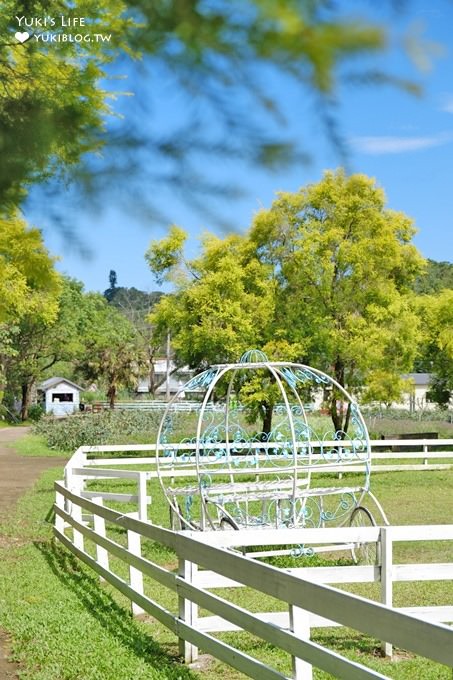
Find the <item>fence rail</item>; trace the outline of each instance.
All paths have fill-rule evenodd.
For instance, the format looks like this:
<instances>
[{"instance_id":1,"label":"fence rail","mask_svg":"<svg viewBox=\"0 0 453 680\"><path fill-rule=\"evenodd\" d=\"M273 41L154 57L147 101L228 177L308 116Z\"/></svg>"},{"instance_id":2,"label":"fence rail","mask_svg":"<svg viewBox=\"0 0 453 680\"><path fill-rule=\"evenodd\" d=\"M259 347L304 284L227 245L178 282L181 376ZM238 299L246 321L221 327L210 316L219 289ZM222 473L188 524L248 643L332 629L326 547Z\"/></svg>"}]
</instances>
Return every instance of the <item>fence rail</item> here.
<instances>
[{"instance_id":1,"label":"fence rail","mask_svg":"<svg viewBox=\"0 0 453 680\"><path fill-rule=\"evenodd\" d=\"M168 401L152 400L135 400L137 401L123 402L115 402L113 409L116 410L133 410L156 411L164 411L168 405ZM179 401L172 404L172 411L191 412L198 411L200 410L201 402L193 401ZM107 410L112 408L109 402L93 402L92 407L93 411ZM215 410L215 405L208 404L205 410Z\"/></svg>"},{"instance_id":2,"label":"fence rail","mask_svg":"<svg viewBox=\"0 0 453 680\"><path fill-rule=\"evenodd\" d=\"M146 481L157 478L157 470L137 471L118 470L117 466L127 464L133 466L156 466L156 444L151 445L114 445L82 446L74 454L65 469L65 482L68 489L78 491L87 497L99 496L105 500L111 500L138 503L139 515L142 520L147 520L147 508L152 502L146 491ZM410 452L393 452L380 450L401 444L401 440L371 440L371 457L373 465L373 473L401 471L425 471L453 469L453 439L432 440L427 439L405 441L404 445L414 449ZM137 484L137 492L132 498L130 494L115 493L113 497L110 491L91 492L85 490L85 481L90 480L100 480L109 478L135 479ZM340 478L345 472L363 472L363 466L357 465L355 461L336 463L325 463L319 454L313 453L312 458L312 470L322 473L337 473ZM173 478L184 477L192 478L194 474L194 456L189 455L187 466L182 469L177 465L169 465L168 470L160 470L160 476ZM172 445L172 451L184 450L190 453L195 451L195 443ZM256 459L260 465L266 462L266 455L257 455ZM328 441L321 444L326 447L338 445L339 442ZM210 445L214 453L222 445L214 443ZM252 448L262 448L261 443L252 443ZM248 471L243 468L237 470L237 474L243 474ZM392 460L405 461L397 464L388 464ZM251 474L257 471L256 466L248 470ZM218 464L218 460L213 456L212 465ZM315 451L322 445L314 442ZM113 458L101 454L117 454ZM138 456L131 456L126 454L149 454ZM414 464L418 459L424 462Z\"/></svg>"},{"instance_id":3,"label":"fence rail","mask_svg":"<svg viewBox=\"0 0 453 680\"><path fill-rule=\"evenodd\" d=\"M453 564L393 564L394 542L409 541L453 540L453 525L430 526L354 527L344 528L228 531L222 532L175 532L146 522L146 509L150 499L146 495L146 482L154 472L95 468L107 461L101 458L87 459L88 454L116 451L152 452L155 447L136 446L132 447L84 447L77 451L67 469L65 481L56 483L55 536L68 549L132 601L134 614L146 612L160 621L179 638L180 650L187 662L195 661L199 647L251 677L275 679L287 677L256 658L211 635L222 631L245 630L287 652L293 659L293 679L306 680L312 677L312 665L336 676L350 680L387 677L310 640L310 628L344 625L382 640L384 653L390 656L393 644L453 668L453 630L440 622L453 621L453 606L392 608L393 583L400 581L444 580L453 578ZM281 570L231 550L237 546L319 544L380 542L381 564L374 566L303 568ZM137 481L136 501L139 512L126 515L104 506L104 501L115 500L107 492L85 491L84 479L111 478ZM221 587L247 587L280 600L284 611L253 613L209 591ZM177 574L143 557L142 542L151 539L175 551L179 561ZM329 584L380 582L381 604L336 589ZM178 611L170 611L152 597L156 590L147 579L177 593ZM112 556L128 566L129 579L121 578L114 570ZM123 531L128 544L124 545L108 536L108 527ZM136 464L137 458L123 459L119 462ZM200 617L199 608L207 610L210 614ZM428 440L430 445L444 442Z\"/></svg>"},{"instance_id":4,"label":"fence rail","mask_svg":"<svg viewBox=\"0 0 453 680\"><path fill-rule=\"evenodd\" d=\"M387 440L371 440L371 459L373 466L373 472L382 472L412 470L439 470L453 468L453 439L427 439L405 440L403 446L414 450L401 452L394 452L392 448L401 446L401 440L395 439ZM156 444L148 445L116 445L82 446L78 450L83 457L84 465L95 467L99 465L122 465L125 460L121 457L96 457L96 454L110 453L115 454L137 453L148 454L140 457L127 457L128 463L138 465L155 465ZM314 466L325 460L317 451L330 447L347 450L354 443L348 442L332 441L312 442L313 453L311 458ZM342 460L341 464L323 462L322 471L343 472L347 464L349 472L363 472L363 466L357 465L357 460ZM174 454L183 451L193 454L193 462L195 462L196 443L185 443L183 444L173 444L167 448ZM253 442L248 447L252 451L260 450L265 451L267 443ZM220 443L205 444L205 448L209 448L214 452L226 445ZM254 459L260 463L266 461L266 454L259 454ZM396 464L390 462L395 461L412 461ZM216 463L217 459L213 456L212 463ZM189 454L188 462L192 461ZM422 461L420 464L413 461Z\"/></svg>"}]
</instances>

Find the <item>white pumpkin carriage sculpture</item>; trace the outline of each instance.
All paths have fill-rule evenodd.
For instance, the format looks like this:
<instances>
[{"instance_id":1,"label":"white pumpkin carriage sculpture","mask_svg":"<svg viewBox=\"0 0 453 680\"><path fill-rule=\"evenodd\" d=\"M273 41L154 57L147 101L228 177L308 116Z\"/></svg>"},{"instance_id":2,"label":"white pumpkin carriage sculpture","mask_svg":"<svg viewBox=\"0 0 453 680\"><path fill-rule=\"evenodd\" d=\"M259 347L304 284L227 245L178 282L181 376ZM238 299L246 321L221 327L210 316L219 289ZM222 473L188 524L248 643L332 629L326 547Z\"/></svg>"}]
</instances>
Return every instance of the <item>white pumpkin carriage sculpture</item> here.
<instances>
[{"instance_id":1,"label":"white pumpkin carriage sculpture","mask_svg":"<svg viewBox=\"0 0 453 680\"><path fill-rule=\"evenodd\" d=\"M366 426L357 404L342 386L323 372L301 364L268 360L262 352L251 349L235 364L215 365L187 382L168 404L159 427L156 452L159 479L170 508L173 529L222 530L272 529L335 526L376 526L373 514L364 504L369 498L380 516L378 524L388 524L384 511L370 489L370 442ZM295 555L349 548L355 561L375 563L379 557L376 543L309 548L301 546L291 551ZM180 436L190 418L181 416L180 395L196 392L203 397L196 414L194 437ZM328 431L329 421L321 407L324 398L335 399L347 425L342 431ZM361 471L360 484L331 485L344 473ZM254 421L259 410L267 406L268 418L267 432L257 432Z\"/></svg>"}]
</instances>

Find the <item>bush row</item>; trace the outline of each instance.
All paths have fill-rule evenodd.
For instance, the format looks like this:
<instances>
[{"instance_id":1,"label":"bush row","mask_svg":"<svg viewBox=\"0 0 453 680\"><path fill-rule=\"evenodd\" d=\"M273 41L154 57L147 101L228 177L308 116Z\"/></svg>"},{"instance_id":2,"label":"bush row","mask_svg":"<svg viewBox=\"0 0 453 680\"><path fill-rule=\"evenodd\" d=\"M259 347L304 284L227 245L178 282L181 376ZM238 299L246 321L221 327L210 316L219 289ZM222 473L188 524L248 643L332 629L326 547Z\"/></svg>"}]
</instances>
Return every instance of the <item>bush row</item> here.
<instances>
[{"instance_id":1,"label":"bush row","mask_svg":"<svg viewBox=\"0 0 453 680\"><path fill-rule=\"evenodd\" d=\"M433 410L417 410L411 413L409 410L399 409L385 409L366 407L361 407L361 412L365 417L370 418L396 420L402 420L438 422L446 422L451 423L453 418L453 411L445 409L437 408Z\"/></svg>"},{"instance_id":2,"label":"bush row","mask_svg":"<svg viewBox=\"0 0 453 680\"><path fill-rule=\"evenodd\" d=\"M155 443L160 414L154 412L113 410L92 414L78 414L65 418L45 417L33 426L34 432L43 436L48 446L53 449L72 452L82 445L118 444L129 443Z\"/></svg>"}]
</instances>

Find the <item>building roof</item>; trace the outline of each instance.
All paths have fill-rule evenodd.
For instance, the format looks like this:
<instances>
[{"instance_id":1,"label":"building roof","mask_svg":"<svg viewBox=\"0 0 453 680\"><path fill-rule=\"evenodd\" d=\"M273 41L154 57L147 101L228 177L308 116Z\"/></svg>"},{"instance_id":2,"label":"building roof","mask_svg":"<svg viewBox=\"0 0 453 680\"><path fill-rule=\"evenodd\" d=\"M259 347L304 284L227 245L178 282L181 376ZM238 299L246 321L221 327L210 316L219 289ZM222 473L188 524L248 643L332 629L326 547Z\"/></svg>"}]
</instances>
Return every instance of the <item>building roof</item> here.
<instances>
[{"instance_id":1,"label":"building roof","mask_svg":"<svg viewBox=\"0 0 453 680\"><path fill-rule=\"evenodd\" d=\"M67 384L80 391L83 391L83 388L72 381L68 379L61 377L53 377L44 381L38 385L38 389L42 390L44 392L55 387L62 382Z\"/></svg>"},{"instance_id":2,"label":"building roof","mask_svg":"<svg viewBox=\"0 0 453 680\"><path fill-rule=\"evenodd\" d=\"M410 373L408 374L402 374L402 378L406 379L410 379L414 382L415 386L427 386L431 383L432 377L432 373Z\"/></svg>"}]
</instances>

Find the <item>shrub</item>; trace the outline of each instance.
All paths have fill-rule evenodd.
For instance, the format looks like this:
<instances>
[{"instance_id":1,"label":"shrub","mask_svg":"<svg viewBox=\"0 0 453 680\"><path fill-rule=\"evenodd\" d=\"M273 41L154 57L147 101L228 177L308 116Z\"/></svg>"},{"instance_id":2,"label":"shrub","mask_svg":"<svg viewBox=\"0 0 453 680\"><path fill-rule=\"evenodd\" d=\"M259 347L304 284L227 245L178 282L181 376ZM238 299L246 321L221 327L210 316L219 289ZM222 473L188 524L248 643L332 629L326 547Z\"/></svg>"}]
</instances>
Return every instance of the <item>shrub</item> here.
<instances>
[{"instance_id":1,"label":"shrub","mask_svg":"<svg viewBox=\"0 0 453 680\"><path fill-rule=\"evenodd\" d=\"M28 419L34 422L38 422L43 417L44 413L43 407L39 404L33 404L29 407L28 414Z\"/></svg>"},{"instance_id":2,"label":"shrub","mask_svg":"<svg viewBox=\"0 0 453 680\"><path fill-rule=\"evenodd\" d=\"M71 452L83 445L91 445L131 443L154 443L160 417L159 413L139 411L109 411L97 413L82 413L63 418L45 417L34 426L34 431L44 437L48 446L54 449Z\"/></svg>"},{"instance_id":3,"label":"shrub","mask_svg":"<svg viewBox=\"0 0 453 680\"><path fill-rule=\"evenodd\" d=\"M83 391L80 395L80 403L91 404L99 401L101 402L106 400L106 396L105 393L98 391Z\"/></svg>"}]
</instances>

